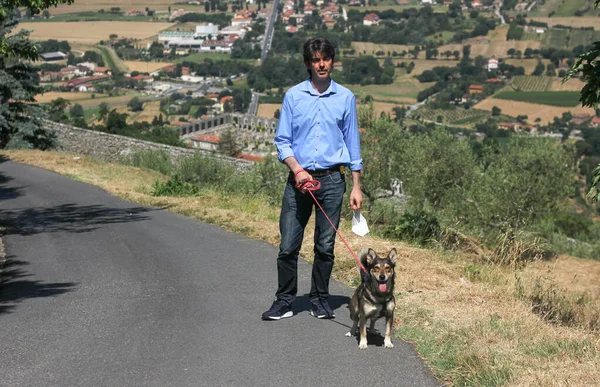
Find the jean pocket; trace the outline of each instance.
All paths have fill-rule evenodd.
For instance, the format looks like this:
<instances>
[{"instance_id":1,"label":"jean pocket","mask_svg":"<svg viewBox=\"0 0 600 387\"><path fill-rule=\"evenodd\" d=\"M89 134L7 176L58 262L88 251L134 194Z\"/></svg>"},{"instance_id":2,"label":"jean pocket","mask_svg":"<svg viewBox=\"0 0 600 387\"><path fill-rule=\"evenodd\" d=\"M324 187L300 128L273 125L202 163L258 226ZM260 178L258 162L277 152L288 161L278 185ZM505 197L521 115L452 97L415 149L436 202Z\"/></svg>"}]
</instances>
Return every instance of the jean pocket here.
<instances>
[{"instance_id":1,"label":"jean pocket","mask_svg":"<svg viewBox=\"0 0 600 387\"><path fill-rule=\"evenodd\" d=\"M345 181L345 175L339 172L332 172L329 176L328 174L328 178L332 183L337 184L344 183Z\"/></svg>"}]
</instances>

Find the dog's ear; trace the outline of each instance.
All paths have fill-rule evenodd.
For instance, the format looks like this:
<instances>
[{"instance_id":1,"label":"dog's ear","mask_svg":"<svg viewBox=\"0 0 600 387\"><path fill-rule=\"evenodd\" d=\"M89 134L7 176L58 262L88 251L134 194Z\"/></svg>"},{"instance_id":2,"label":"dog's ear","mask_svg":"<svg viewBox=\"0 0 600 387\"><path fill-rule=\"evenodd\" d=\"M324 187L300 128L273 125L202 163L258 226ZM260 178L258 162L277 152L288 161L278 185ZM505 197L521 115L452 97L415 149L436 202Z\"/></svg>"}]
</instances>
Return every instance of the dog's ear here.
<instances>
[{"instance_id":1,"label":"dog's ear","mask_svg":"<svg viewBox=\"0 0 600 387\"><path fill-rule=\"evenodd\" d=\"M394 267L396 264L397 257L397 253L395 248L392 248L388 255L388 258L391 262Z\"/></svg>"},{"instance_id":2,"label":"dog's ear","mask_svg":"<svg viewBox=\"0 0 600 387\"><path fill-rule=\"evenodd\" d=\"M370 265L371 265L373 261L377 258L377 254L376 253L373 249L369 248L367 253L366 260L367 264Z\"/></svg>"},{"instance_id":3,"label":"dog's ear","mask_svg":"<svg viewBox=\"0 0 600 387\"><path fill-rule=\"evenodd\" d=\"M364 248L361 250L360 259L361 263L366 266L370 266L371 265L373 261L377 256L374 250L370 248Z\"/></svg>"}]
</instances>

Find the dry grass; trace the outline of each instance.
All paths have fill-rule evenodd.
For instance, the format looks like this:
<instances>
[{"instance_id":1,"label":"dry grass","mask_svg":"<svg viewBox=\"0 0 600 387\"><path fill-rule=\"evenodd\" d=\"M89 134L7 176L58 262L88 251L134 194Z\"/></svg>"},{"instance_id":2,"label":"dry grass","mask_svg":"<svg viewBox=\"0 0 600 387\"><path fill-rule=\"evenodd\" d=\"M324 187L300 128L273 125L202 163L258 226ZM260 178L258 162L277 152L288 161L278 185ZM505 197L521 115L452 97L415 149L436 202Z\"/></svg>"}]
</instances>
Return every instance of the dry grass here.
<instances>
[{"instance_id":1,"label":"dry grass","mask_svg":"<svg viewBox=\"0 0 600 387\"><path fill-rule=\"evenodd\" d=\"M475 108L485 110L491 111L494 106L499 107L502 111L502 113L515 117L521 114L525 114L528 115L528 122L533 123L538 116L542 121L543 124L551 122L555 116L559 117L566 112L570 112L573 114L586 113L592 115L594 114L594 110L590 108L578 107L568 108L514 101L491 98L487 98L474 106Z\"/></svg>"},{"instance_id":2,"label":"dry grass","mask_svg":"<svg viewBox=\"0 0 600 387\"><path fill-rule=\"evenodd\" d=\"M576 78L572 78L564 84L561 78L555 78L552 83L551 90L554 91L581 91L585 84L581 79Z\"/></svg>"},{"instance_id":3,"label":"dry grass","mask_svg":"<svg viewBox=\"0 0 600 387\"><path fill-rule=\"evenodd\" d=\"M143 122L145 121L151 123L154 117L158 117L161 113L160 108L160 101L153 101L144 103L143 107L143 111L138 114L134 117L133 117L132 121L137 122Z\"/></svg>"},{"instance_id":4,"label":"dry grass","mask_svg":"<svg viewBox=\"0 0 600 387\"><path fill-rule=\"evenodd\" d=\"M100 21L96 22L73 22L39 23L20 23L19 27L25 29L32 30L30 38L36 40L42 40L55 39L60 41L65 40L78 43L96 43L102 40L108 40L110 34L116 34L120 37L125 37L137 39L142 39L155 34L164 29L170 27L172 23L119 22Z\"/></svg>"},{"instance_id":5,"label":"dry grass","mask_svg":"<svg viewBox=\"0 0 600 387\"><path fill-rule=\"evenodd\" d=\"M387 56L388 50L390 53L394 52L400 53L406 51L412 50L415 46L405 45L383 44L378 44L370 42L352 42L352 46L357 52L357 54L361 54L372 55L379 51L383 51Z\"/></svg>"},{"instance_id":6,"label":"dry grass","mask_svg":"<svg viewBox=\"0 0 600 387\"><path fill-rule=\"evenodd\" d=\"M526 48L537 49L541 49L541 42L537 41L508 41L504 38L501 38L502 33L497 33L494 40L487 44L471 44L471 57L475 57L480 55L489 58L493 57L498 58L503 58L507 57L507 52L511 47L524 52ZM369 42L352 42L352 47L356 50L358 54L374 55L378 51L389 52L399 52L412 50L415 46L401 45L393 45L377 44ZM452 52L456 50L460 51L461 55L464 44L448 44L438 47L438 51L442 53L448 50ZM425 51L421 51L418 56L418 59L425 59ZM441 59L437 59L441 63L445 63ZM402 60L410 59L407 57Z\"/></svg>"},{"instance_id":7,"label":"dry grass","mask_svg":"<svg viewBox=\"0 0 600 387\"><path fill-rule=\"evenodd\" d=\"M593 27L597 30L600 29L600 18L591 16L593 17L541 17L527 18L527 20L533 19L537 21L547 23L551 27L556 25L560 25L569 26L577 28L582 27Z\"/></svg>"},{"instance_id":8,"label":"dry grass","mask_svg":"<svg viewBox=\"0 0 600 387\"><path fill-rule=\"evenodd\" d=\"M166 62L155 62L133 61L124 61L125 67L126 65L130 72L136 71L141 72L147 72L149 73L161 68L173 64Z\"/></svg>"},{"instance_id":9,"label":"dry grass","mask_svg":"<svg viewBox=\"0 0 600 387\"><path fill-rule=\"evenodd\" d=\"M392 246L398 248L396 328L400 337L414 343L441 381L451 385L582 386L600 385L600 334L549 324L533 313L530 304L515 297L516 276L524 277L523 283L540 275L553 275L563 279L565 286L573 285L572 277L578 278L574 290L598 289L596 280L600 274L600 262L564 257L549 263L540 263L516 272L505 267L487 265L472 257L416 248L403 243L385 240L369 235L363 238L350 233L350 221L342 220L341 229L353 251L372 246L379 254L386 254ZM222 225L235 232L238 224L246 225L243 231L246 235L277 245L279 240L276 208L268 207L259 198L227 197L208 191L198 198L153 197L148 195L152 182L166 178L156 173L134 168L99 163L86 157L76 160L70 154L32 151L1 152L12 160L46 168L101 187L116 195L145 205L164 206L170 210ZM356 264L348 251L341 247L336 250L335 279L354 285L359 279ZM310 260L313 248L312 238L307 238L300 254ZM307 236L312 233L312 221L307 228Z\"/></svg>"},{"instance_id":10,"label":"dry grass","mask_svg":"<svg viewBox=\"0 0 600 387\"><path fill-rule=\"evenodd\" d=\"M273 118L276 110L281 109L281 104L260 104L258 108L257 116L264 117Z\"/></svg>"},{"instance_id":11,"label":"dry grass","mask_svg":"<svg viewBox=\"0 0 600 387\"><path fill-rule=\"evenodd\" d=\"M535 68L538 63L538 59L505 59L504 62L510 65L517 67L523 67L525 71L525 75L530 75L534 72ZM545 66L551 61L543 59L542 62Z\"/></svg>"},{"instance_id":12,"label":"dry grass","mask_svg":"<svg viewBox=\"0 0 600 387\"><path fill-rule=\"evenodd\" d=\"M48 103L58 98L62 98L71 101L77 101L87 99L91 99L91 93L75 92L46 92L46 93L38 95L35 97L38 103ZM100 98L105 97L105 94L95 94L96 98Z\"/></svg>"},{"instance_id":13,"label":"dry grass","mask_svg":"<svg viewBox=\"0 0 600 387\"><path fill-rule=\"evenodd\" d=\"M79 0L70 5L63 4L49 9L52 15L89 11L103 9L108 12L111 7L120 7L122 12L131 9L139 10L143 11L147 7L158 11L161 10L167 10L170 4L174 10L177 6L175 4L178 0L149 0L145 1L137 0L120 1L116 0Z\"/></svg>"},{"instance_id":14,"label":"dry grass","mask_svg":"<svg viewBox=\"0 0 600 387\"><path fill-rule=\"evenodd\" d=\"M471 52L470 56L473 58L477 56L483 56L487 58L503 58L507 57L507 51L512 48L524 52L526 48L537 49L541 49L541 42L537 41L493 41L489 44L481 44L471 45ZM462 57L462 49L464 45L460 44L451 44L438 47L439 52L444 52L448 50L452 51L459 50Z\"/></svg>"}]
</instances>

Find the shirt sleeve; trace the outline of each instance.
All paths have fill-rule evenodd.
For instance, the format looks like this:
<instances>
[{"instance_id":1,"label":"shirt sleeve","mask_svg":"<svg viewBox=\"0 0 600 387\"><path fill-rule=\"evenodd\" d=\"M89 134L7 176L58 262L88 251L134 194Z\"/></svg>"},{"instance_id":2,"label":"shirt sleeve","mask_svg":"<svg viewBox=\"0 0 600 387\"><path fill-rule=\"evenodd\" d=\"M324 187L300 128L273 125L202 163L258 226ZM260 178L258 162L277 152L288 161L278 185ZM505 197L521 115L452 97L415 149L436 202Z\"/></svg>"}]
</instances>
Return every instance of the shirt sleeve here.
<instances>
[{"instance_id":1,"label":"shirt sleeve","mask_svg":"<svg viewBox=\"0 0 600 387\"><path fill-rule=\"evenodd\" d=\"M274 142L278 152L278 158L282 163L285 159L294 155L292 148L293 135L292 128L292 118L293 114L290 99L292 98L290 94L286 93L283 101Z\"/></svg>"},{"instance_id":2,"label":"shirt sleeve","mask_svg":"<svg viewBox=\"0 0 600 387\"><path fill-rule=\"evenodd\" d=\"M360 144L360 139L358 127L358 123L356 105L356 100L353 94L348 100L346 108L347 116L344 122L343 135L344 133L344 140L350 156L350 169L353 171L358 171L362 170L363 161L361 157Z\"/></svg>"}]
</instances>

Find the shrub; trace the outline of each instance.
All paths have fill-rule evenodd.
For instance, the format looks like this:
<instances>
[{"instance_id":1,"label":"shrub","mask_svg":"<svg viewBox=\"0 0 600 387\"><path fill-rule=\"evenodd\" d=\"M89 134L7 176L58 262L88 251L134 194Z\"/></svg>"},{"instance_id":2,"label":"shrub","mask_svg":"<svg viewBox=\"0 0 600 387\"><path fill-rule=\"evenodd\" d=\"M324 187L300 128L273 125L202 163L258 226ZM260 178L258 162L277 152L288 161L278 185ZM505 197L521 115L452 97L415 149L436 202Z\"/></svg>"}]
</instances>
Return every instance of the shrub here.
<instances>
[{"instance_id":1,"label":"shrub","mask_svg":"<svg viewBox=\"0 0 600 387\"><path fill-rule=\"evenodd\" d=\"M159 150L143 150L134 152L127 156L121 159L121 163L137 167L138 167L157 171L169 176L173 169L173 165L171 157L168 152Z\"/></svg>"},{"instance_id":2,"label":"shrub","mask_svg":"<svg viewBox=\"0 0 600 387\"><path fill-rule=\"evenodd\" d=\"M421 210L412 213L406 212L398 219L397 223L384 226L383 231L384 235L388 237L397 238L405 240L422 245L425 245L431 242L439 239L440 233L440 227L437 218L433 215Z\"/></svg>"},{"instance_id":3,"label":"shrub","mask_svg":"<svg viewBox=\"0 0 600 387\"><path fill-rule=\"evenodd\" d=\"M178 175L175 175L166 182L164 183L157 181L153 184L152 195L155 196L176 196L180 197L189 196L194 196L198 194L200 189L198 185L191 183L182 181Z\"/></svg>"}]
</instances>

